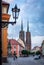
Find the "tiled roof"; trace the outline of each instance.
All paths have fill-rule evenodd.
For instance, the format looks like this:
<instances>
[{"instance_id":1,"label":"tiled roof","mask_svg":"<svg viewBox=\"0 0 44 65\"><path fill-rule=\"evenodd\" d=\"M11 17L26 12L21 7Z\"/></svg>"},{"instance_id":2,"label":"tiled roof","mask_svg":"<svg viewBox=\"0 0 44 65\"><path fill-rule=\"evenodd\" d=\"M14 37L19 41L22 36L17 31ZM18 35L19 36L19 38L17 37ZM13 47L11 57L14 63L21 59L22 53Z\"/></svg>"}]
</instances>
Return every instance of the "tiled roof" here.
<instances>
[{"instance_id":1,"label":"tiled roof","mask_svg":"<svg viewBox=\"0 0 44 65\"><path fill-rule=\"evenodd\" d=\"M36 46L33 48L33 50L37 48L41 49L40 48L42 47Z\"/></svg>"},{"instance_id":2,"label":"tiled roof","mask_svg":"<svg viewBox=\"0 0 44 65\"><path fill-rule=\"evenodd\" d=\"M8 39L8 43L9 42L13 45L17 45L17 44L23 47L25 47L24 42L20 39L17 40L13 39Z\"/></svg>"},{"instance_id":3,"label":"tiled roof","mask_svg":"<svg viewBox=\"0 0 44 65\"><path fill-rule=\"evenodd\" d=\"M19 43L14 39L9 39L9 41L7 42L9 42L13 45L17 45Z\"/></svg>"}]
</instances>

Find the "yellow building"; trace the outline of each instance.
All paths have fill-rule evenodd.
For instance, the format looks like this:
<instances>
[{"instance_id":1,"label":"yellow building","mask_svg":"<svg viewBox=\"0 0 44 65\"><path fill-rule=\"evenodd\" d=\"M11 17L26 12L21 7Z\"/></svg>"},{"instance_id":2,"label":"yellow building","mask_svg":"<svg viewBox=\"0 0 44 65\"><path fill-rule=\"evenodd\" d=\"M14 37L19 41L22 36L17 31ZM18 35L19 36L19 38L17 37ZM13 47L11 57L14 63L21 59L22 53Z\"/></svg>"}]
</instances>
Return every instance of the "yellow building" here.
<instances>
[{"instance_id":1,"label":"yellow building","mask_svg":"<svg viewBox=\"0 0 44 65\"><path fill-rule=\"evenodd\" d=\"M3 27L2 30L2 61L3 61L7 60L7 42L8 44L7 36L7 27ZM8 13L9 5L9 3L5 3L7 2L2 1L2 21L5 22L9 22L10 16ZM3 24L3 26L4 26L4 25Z\"/></svg>"}]
</instances>

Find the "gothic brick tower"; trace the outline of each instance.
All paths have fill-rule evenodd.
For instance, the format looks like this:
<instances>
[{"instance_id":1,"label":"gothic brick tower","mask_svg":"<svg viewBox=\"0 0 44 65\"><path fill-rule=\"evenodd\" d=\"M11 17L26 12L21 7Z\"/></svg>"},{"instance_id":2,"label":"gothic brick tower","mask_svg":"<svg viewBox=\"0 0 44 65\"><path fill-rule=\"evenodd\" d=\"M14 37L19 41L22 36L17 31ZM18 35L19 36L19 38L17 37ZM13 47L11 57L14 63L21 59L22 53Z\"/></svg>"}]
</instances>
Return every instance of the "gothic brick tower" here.
<instances>
[{"instance_id":1,"label":"gothic brick tower","mask_svg":"<svg viewBox=\"0 0 44 65\"><path fill-rule=\"evenodd\" d=\"M29 22L27 22L27 27L26 38L26 42L25 46L26 50L31 50L31 33L29 31Z\"/></svg>"},{"instance_id":2,"label":"gothic brick tower","mask_svg":"<svg viewBox=\"0 0 44 65\"><path fill-rule=\"evenodd\" d=\"M19 37L24 43L24 37L25 37L23 29L23 21L21 21L21 31L19 33Z\"/></svg>"}]
</instances>

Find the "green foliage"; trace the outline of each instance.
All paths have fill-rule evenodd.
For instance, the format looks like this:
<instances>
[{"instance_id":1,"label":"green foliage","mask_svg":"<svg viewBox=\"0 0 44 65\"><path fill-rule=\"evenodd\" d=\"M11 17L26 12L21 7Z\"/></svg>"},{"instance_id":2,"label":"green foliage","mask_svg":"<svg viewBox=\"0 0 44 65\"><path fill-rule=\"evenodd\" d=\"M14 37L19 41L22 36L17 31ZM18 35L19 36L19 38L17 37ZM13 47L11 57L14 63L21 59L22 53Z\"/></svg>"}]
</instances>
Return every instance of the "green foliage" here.
<instances>
[{"instance_id":1,"label":"green foliage","mask_svg":"<svg viewBox=\"0 0 44 65\"><path fill-rule=\"evenodd\" d=\"M32 55L33 55L36 53L34 52L29 53Z\"/></svg>"},{"instance_id":2,"label":"green foliage","mask_svg":"<svg viewBox=\"0 0 44 65\"><path fill-rule=\"evenodd\" d=\"M29 50L28 52L29 56L31 53Z\"/></svg>"},{"instance_id":3,"label":"green foliage","mask_svg":"<svg viewBox=\"0 0 44 65\"><path fill-rule=\"evenodd\" d=\"M37 51L36 54L37 55L41 54L41 52L39 51Z\"/></svg>"},{"instance_id":4,"label":"green foliage","mask_svg":"<svg viewBox=\"0 0 44 65\"><path fill-rule=\"evenodd\" d=\"M27 54L27 50L22 50L22 54Z\"/></svg>"},{"instance_id":5,"label":"green foliage","mask_svg":"<svg viewBox=\"0 0 44 65\"><path fill-rule=\"evenodd\" d=\"M25 55L29 56L30 52L26 50L22 50L21 54L22 53L24 55Z\"/></svg>"}]
</instances>

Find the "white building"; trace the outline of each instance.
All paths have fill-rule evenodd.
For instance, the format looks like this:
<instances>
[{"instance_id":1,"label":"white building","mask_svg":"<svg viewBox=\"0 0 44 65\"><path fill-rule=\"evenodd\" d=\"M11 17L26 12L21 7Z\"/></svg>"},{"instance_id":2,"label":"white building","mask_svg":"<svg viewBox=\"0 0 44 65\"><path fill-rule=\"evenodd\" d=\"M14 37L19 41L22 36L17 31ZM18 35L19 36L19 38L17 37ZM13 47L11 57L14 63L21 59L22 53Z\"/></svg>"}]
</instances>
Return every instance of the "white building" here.
<instances>
[{"instance_id":1,"label":"white building","mask_svg":"<svg viewBox=\"0 0 44 65\"><path fill-rule=\"evenodd\" d=\"M19 46L19 55L21 56L22 55L21 51L24 50L25 46L23 41L19 38L17 41L18 41L18 42L22 47Z\"/></svg>"},{"instance_id":2,"label":"white building","mask_svg":"<svg viewBox=\"0 0 44 65\"><path fill-rule=\"evenodd\" d=\"M31 52L35 52L36 53L38 51L42 52L41 51L41 47L37 46L35 46L31 51Z\"/></svg>"}]
</instances>

